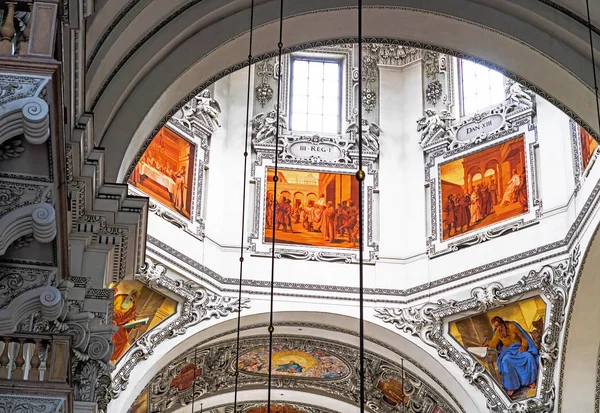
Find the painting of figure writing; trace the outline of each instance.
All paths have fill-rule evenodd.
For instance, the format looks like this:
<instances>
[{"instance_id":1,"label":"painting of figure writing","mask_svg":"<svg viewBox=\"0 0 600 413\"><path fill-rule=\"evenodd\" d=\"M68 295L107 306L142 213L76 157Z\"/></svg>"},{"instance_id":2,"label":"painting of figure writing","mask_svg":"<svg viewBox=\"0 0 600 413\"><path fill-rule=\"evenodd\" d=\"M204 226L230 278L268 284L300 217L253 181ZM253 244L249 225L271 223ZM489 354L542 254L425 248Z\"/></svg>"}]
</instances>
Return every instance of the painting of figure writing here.
<instances>
[{"instance_id":1,"label":"painting of figure writing","mask_svg":"<svg viewBox=\"0 0 600 413\"><path fill-rule=\"evenodd\" d=\"M537 296L474 316L449 323L449 333L477 359L513 400L520 400L535 396L539 369L539 353L545 322L546 304L541 298Z\"/></svg>"},{"instance_id":2,"label":"painting of figure writing","mask_svg":"<svg viewBox=\"0 0 600 413\"><path fill-rule=\"evenodd\" d=\"M529 208L527 184L527 175L524 137L521 136L453 161L440 165L440 173L442 206L442 239L446 240L492 224L506 220L527 212Z\"/></svg>"},{"instance_id":3,"label":"painting of figure writing","mask_svg":"<svg viewBox=\"0 0 600 413\"><path fill-rule=\"evenodd\" d=\"M265 227L264 242L272 242L273 232L277 243L344 248L357 248L359 241L358 183L353 175L347 174L315 172L317 171L279 169L276 192L274 182L274 170L269 168L267 176L266 199L264 213Z\"/></svg>"},{"instance_id":4,"label":"painting of figure writing","mask_svg":"<svg viewBox=\"0 0 600 413\"><path fill-rule=\"evenodd\" d=\"M137 339L147 331L176 312L177 305L176 301L150 289L138 281L121 281L108 287L114 290L113 323L119 328L113 336L114 350L111 360L114 364L120 359Z\"/></svg>"},{"instance_id":5,"label":"painting of figure writing","mask_svg":"<svg viewBox=\"0 0 600 413\"><path fill-rule=\"evenodd\" d=\"M193 181L193 169L195 153L195 146L179 135L164 126L153 139L150 145L140 160L130 178L129 182L147 195L155 199L172 210L190 219L191 212Z\"/></svg>"},{"instance_id":6,"label":"painting of figure writing","mask_svg":"<svg viewBox=\"0 0 600 413\"><path fill-rule=\"evenodd\" d=\"M580 139L581 145L581 153L583 165L583 170L586 170L591 160L599 145L598 143L583 127L579 126Z\"/></svg>"}]
</instances>

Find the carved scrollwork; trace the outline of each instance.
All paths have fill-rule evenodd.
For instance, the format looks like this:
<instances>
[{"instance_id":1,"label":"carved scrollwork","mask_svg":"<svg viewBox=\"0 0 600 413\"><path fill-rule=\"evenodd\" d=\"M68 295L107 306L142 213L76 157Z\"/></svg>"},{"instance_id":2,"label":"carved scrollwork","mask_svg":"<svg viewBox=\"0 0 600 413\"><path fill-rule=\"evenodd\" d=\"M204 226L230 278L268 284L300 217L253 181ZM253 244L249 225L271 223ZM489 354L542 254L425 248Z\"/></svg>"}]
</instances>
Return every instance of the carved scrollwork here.
<instances>
[{"instance_id":1,"label":"carved scrollwork","mask_svg":"<svg viewBox=\"0 0 600 413\"><path fill-rule=\"evenodd\" d=\"M506 287L496 282L484 287L473 288L470 298L460 301L450 301L440 300L417 307L398 309L384 308L376 309L376 316L406 333L419 337L422 341L436 349L441 357L456 364L462 369L464 377L481 391L488 401L488 406L493 413L528 412L548 413L553 409L555 398L555 389L554 374L560 342L560 336L565 320L565 309L571 293L580 253L577 245L568 258L554 265L545 265L537 271L531 271L516 283ZM502 305L519 300L526 294L532 294L538 290L550 307L547 317L546 328L543 334L539 350L540 360L540 377L537 397L529 398L523 401L507 402L502 391L482 365L468 352L445 337L442 327L445 318L467 312L483 312Z\"/></svg>"}]
</instances>

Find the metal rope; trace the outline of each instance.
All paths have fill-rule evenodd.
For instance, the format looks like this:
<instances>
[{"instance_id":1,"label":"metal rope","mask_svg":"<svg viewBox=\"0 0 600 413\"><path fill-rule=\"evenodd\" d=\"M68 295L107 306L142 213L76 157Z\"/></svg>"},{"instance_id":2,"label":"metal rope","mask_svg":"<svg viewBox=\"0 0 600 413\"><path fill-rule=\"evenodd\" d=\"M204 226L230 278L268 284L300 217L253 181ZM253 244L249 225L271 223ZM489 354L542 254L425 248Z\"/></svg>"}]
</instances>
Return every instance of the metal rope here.
<instances>
[{"instance_id":1,"label":"metal rope","mask_svg":"<svg viewBox=\"0 0 600 413\"><path fill-rule=\"evenodd\" d=\"M249 47L248 62L247 90L245 144L244 145L243 181L242 202L241 231L240 246L238 298L237 330L236 337L236 351L235 374L234 403L234 412L237 412L237 403L239 376L239 359L240 339L241 317L242 289L244 252L245 225L246 203L247 177L248 149L248 138L250 131L249 125L250 123L250 109L251 87L252 59L253 32L254 26L254 0L251 1L250 18Z\"/></svg>"}]
</instances>

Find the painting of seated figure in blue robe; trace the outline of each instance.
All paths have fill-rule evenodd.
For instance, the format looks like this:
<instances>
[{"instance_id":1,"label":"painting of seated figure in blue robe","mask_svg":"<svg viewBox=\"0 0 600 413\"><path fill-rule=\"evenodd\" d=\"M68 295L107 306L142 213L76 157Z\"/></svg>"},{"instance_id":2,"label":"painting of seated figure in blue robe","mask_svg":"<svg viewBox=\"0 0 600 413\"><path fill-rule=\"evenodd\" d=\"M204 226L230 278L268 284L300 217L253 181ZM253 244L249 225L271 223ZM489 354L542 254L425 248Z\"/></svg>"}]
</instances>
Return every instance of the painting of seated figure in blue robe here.
<instances>
[{"instance_id":1,"label":"painting of seated figure in blue robe","mask_svg":"<svg viewBox=\"0 0 600 413\"><path fill-rule=\"evenodd\" d=\"M449 333L463 346L483 365L511 399L520 400L535 396L539 372L539 350L543 333L546 308L545 302L538 296L467 318L449 323Z\"/></svg>"}]
</instances>

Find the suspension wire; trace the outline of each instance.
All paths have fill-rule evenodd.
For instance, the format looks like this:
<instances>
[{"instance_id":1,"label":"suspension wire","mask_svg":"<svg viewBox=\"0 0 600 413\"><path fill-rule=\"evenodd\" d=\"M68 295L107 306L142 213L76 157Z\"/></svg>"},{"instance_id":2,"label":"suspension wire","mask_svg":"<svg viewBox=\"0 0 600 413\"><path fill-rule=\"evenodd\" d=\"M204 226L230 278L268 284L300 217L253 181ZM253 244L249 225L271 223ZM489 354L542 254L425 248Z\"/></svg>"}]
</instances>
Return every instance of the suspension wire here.
<instances>
[{"instance_id":1,"label":"suspension wire","mask_svg":"<svg viewBox=\"0 0 600 413\"><path fill-rule=\"evenodd\" d=\"M274 327L273 323L274 301L275 256L276 227L277 199L278 168L279 146L280 120L281 115L280 111L281 93L281 77L283 40L283 15L284 5L283 0L280 0L279 32L278 53L278 67L277 90L276 113L276 123L275 146L273 181L274 182L273 193L274 200L273 205L273 222L271 252L271 271L270 294L270 316L268 329L269 335L269 351L268 374L268 386L267 409L267 413L271 413L272 368L273 337Z\"/></svg>"},{"instance_id":2,"label":"suspension wire","mask_svg":"<svg viewBox=\"0 0 600 413\"><path fill-rule=\"evenodd\" d=\"M249 45L248 62L247 87L246 112L246 124L244 150L242 203L241 229L240 248L240 258L238 294L237 324L236 343L235 381L234 396L234 413L237 413L239 374L239 359L240 341L241 319L242 289L244 254L245 225L246 207L247 175L248 151L248 145L250 129L250 110L251 88L252 58L253 35L254 23L254 0L251 0L250 19Z\"/></svg>"},{"instance_id":3,"label":"suspension wire","mask_svg":"<svg viewBox=\"0 0 600 413\"><path fill-rule=\"evenodd\" d=\"M591 55L592 67L593 71L594 89L598 120L598 127L599 127L598 131L600 134L600 105L598 93L598 84L596 70L595 56L593 42L593 37L591 20L590 11L589 0L586 0L588 26L590 43Z\"/></svg>"},{"instance_id":4,"label":"suspension wire","mask_svg":"<svg viewBox=\"0 0 600 413\"><path fill-rule=\"evenodd\" d=\"M359 331L360 341L360 354L359 358L360 366L359 372L360 378L360 412L364 413L365 407L365 378L364 363L365 359L364 336L364 258L363 254L364 246L364 228L363 217L364 213L363 196L365 173L363 170L363 118L362 111L363 89L363 80L362 55L363 49L362 19L363 5L362 0L358 0L358 144L359 166L356 176L359 188L359 287L360 313L359 317L360 321Z\"/></svg>"},{"instance_id":5,"label":"suspension wire","mask_svg":"<svg viewBox=\"0 0 600 413\"><path fill-rule=\"evenodd\" d=\"M195 395L194 396L195 390L196 379L197 359L197 347L195 347L194 350L194 356L193 377L192 396L191 409L192 413L194 413L194 409Z\"/></svg>"}]
</instances>

